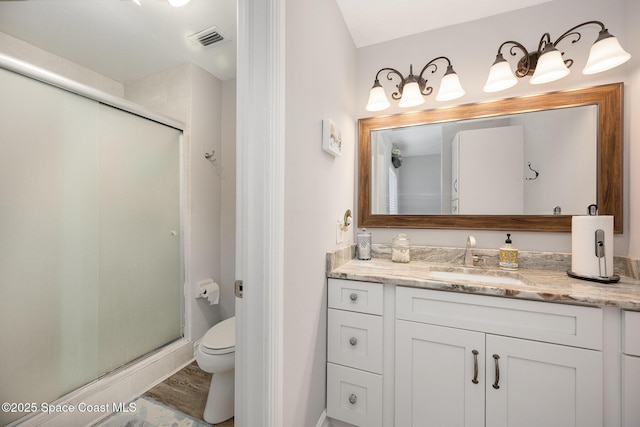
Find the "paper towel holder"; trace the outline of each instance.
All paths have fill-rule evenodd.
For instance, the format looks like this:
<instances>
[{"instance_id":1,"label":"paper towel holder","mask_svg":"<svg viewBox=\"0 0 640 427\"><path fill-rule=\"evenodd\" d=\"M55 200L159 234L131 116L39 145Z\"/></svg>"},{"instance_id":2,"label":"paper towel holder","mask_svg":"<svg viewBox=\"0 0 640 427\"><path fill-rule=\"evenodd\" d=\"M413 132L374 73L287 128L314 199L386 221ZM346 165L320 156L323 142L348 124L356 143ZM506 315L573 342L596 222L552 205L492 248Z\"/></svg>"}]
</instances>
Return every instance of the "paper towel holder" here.
<instances>
[{"instance_id":1,"label":"paper towel holder","mask_svg":"<svg viewBox=\"0 0 640 427\"><path fill-rule=\"evenodd\" d=\"M602 263L604 262L605 275L608 271L605 254L605 231L601 229L597 229L594 233L594 252L599 264L599 272L602 273ZM621 278L615 274L608 276L579 274L567 269L567 273L570 277L579 279L604 283L617 283ZM587 207L587 212L589 216L596 216L598 212L598 208L596 204L592 204Z\"/></svg>"}]
</instances>

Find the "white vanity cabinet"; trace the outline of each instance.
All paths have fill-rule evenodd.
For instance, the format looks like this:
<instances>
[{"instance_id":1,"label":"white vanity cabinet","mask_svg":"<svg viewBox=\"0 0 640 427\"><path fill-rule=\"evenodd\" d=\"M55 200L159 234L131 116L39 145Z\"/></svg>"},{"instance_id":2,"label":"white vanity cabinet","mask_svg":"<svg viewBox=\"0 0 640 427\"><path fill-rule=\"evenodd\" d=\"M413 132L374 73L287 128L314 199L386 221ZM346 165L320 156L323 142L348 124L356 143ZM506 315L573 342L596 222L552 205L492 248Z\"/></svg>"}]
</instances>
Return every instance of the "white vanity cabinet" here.
<instances>
[{"instance_id":1,"label":"white vanity cabinet","mask_svg":"<svg viewBox=\"0 0 640 427\"><path fill-rule=\"evenodd\" d=\"M382 377L383 367L383 284L329 279L328 296L327 343L327 415L332 418L358 426L369 427L382 427L383 387Z\"/></svg>"},{"instance_id":2,"label":"white vanity cabinet","mask_svg":"<svg viewBox=\"0 0 640 427\"><path fill-rule=\"evenodd\" d=\"M395 426L534 427L602 427L603 417L602 311L596 308L538 302L402 287L396 287L396 343Z\"/></svg>"},{"instance_id":3,"label":"white vanity cabinet","mask_svg":"<svg viewBox=\"0 0 640 427\"><path fill-rule=\"evenodd\" d=\"M623 318L622 350L623 350L622 361L622 413L623 411L622 424L625 427L635 427L640 426L640 312L622 311Z\"/></svg>"}]
</instances>

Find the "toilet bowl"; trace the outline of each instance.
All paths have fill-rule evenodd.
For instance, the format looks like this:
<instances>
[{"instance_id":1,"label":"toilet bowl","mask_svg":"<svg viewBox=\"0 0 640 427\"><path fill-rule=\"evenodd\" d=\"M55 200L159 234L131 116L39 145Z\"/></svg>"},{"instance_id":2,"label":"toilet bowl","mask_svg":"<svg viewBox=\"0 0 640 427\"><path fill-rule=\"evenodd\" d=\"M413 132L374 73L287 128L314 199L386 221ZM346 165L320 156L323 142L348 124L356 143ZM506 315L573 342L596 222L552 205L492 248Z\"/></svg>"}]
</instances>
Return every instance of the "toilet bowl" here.
<instances>
[{"instance_id":1,"label":"toilet bowl","mask_svg":"<svg viewBox=\"0 0 640 427\"><path fill-rule=\"evenodd\" d=\"M234 389L235 345L235 317L231 317L215 325L206 332L195 352L196 363L204 371L213 374L203 418L207 422L213 424L219 423L234 417Z\"/></svg>"}]
</instances>

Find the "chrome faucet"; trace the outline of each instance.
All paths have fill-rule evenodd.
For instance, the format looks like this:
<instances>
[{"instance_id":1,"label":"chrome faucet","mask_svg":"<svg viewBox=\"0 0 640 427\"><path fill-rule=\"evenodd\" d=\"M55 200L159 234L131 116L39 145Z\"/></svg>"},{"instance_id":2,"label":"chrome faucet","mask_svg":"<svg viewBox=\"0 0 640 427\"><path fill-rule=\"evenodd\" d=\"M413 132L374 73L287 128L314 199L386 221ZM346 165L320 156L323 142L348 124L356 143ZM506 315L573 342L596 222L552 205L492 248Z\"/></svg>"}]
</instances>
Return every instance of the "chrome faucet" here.
<instances>
[{"instance_id":1,"label":"chrome faucet","mask_svg":"<svg viewBox=\"0 0 640 427\"><path fill-rule=\"evenodd\" d=\"M476 241L474 237L469 235L467 239L465 254L464 265L467 266L474 266L474 261L473 250L476 246Z\"/></svg>"}]
</instances>

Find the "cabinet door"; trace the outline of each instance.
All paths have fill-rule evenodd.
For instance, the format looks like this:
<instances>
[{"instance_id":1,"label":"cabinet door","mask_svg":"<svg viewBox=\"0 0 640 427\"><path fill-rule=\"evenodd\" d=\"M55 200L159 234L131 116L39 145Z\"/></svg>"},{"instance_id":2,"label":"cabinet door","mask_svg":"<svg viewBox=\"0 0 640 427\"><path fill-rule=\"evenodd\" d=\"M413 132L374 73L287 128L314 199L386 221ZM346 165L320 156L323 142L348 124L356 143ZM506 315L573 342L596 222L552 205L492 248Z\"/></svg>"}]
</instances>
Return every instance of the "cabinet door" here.
<instances>
[{"instance_id":1,"label":"cabinet door","mask_svg":"<svg viewBox=\"0 0 640 427\"><path fill-rule=\"evenodd\" d=\"M602 353L597 351L532 341L497 336L487 335L486 344L486 404L487 426L496 427L603 427L603 402Z\"/></svg>"},{"instance_id":2,"label":"cabinet door","mask_svg":"<svg viewBox=\"0 0 640 427\"><path fill-rule=\"evenodd\" d=\"M640 425L640 357L622 355L622 365L623 373L622 380L623 390L622 395L623 403L622 407L623 413L623 427L636 427Z\"/></svg>"},{"instance_id":3,"label":"cabinet door","mask_svg":"<svg viewBox=\"0 0 640 427\"><path fill-rule=\"evenodd\" d=\"M397 320L396 325L396 427L426 427L439 426L462 427L484 427L484 358L485 334L450 328Z\"/></svg>"}]
</instances>

